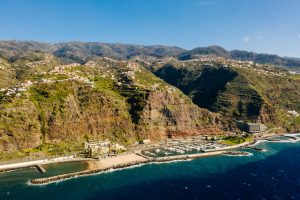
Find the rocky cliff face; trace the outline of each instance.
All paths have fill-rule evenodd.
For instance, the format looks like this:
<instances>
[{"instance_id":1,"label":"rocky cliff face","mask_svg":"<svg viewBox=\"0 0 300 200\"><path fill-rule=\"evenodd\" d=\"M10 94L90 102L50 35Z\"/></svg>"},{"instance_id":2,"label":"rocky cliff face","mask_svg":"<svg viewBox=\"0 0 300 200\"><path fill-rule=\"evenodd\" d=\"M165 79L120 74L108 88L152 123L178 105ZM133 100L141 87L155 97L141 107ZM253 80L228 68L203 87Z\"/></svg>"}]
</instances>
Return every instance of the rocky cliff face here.
<instances>
[{"instance_id":1,"label":"rocky cliff face","mask_svg":"<svg viewBox=\"0 0 300 200\"><path fill-rule=\"evenodd\" d=\"M130 61L117 61L110 59L97 59L84 65L76 64L55 64L55 58L46 56L48 61L44 61L45 55L35 61L23 59L21 63L15 64L10 66L19 73L16 84L12 84L8 87L4 87L1 92L0 129L0 151L10 152L31 148L35 148L44 144L79 143L89 139L108 139L128 145L145 138L157 141L170 137L182 137L205 134L222 134L237 129L230 121L224 119L218 114L212 113L193 104L191 100L178 89L165 83L138 64ZM21 69L28 66L28 62L30 67L30 73Z\"/></svg>"},{"instance_id":2,"label":"rocky cliff face","mask_svg":"<svg viewBox=\"0 0 300 200\"><path fill-rule=\"evenodd\" d=\"M168 137L182 137L205 134L223 134L231 131L239 133L235 124L236 120L266 123L270 128L281 126L287 131L294 132L300 130L300 104L299 100L300 92L300 77L296 74L292 74L269 65L261 65L250 62L237 61L209 54L226 54L226 50L215 47L209 49L201 48L195 50L195 54L202 53L207 55L192 56L193 60L180 61L176 58L179 53L184 53L182 49L159 46L152 46L112 45L93 43L44 44L25 42L0 42L0 151L9 152L32 149L39 151L44 148L48 150L59 147L64 150L73 151L69 145L82 143L88 139L108 139L129 145L146 138L156 141L162 140ZM117 55L118 60L114 60L112 55Z\"/></svg>"},{"instance_id":3,"label":"rocky cliff face","mask_svg":"<svg viewBox=\"0 0 300 200\"><path fill-rule=\"evenodd\" d=\"M169 137L184 136L218 134L224 134L226 129L228 132L230 129L229 125L225 126L221 124L223 120L220 115L212 113L206 110L200 108L195 105L188 99L184 95L179 93L176 91L162 91L150 93L147 103L143 111L139 126L140 131L147 137L151 138L155 140L159 140L164 139Z\"/></svg>"},{"instance_id":4,"label":"rocky cliff face","mask_svg":"<svg viewBox=\"0 0 300 200\"><path fill-rule=\"evenodd\" d=\"M0 151L14 151L26 148L35 147L42 143L42 138L40 132L41 126L38 120L38 113L36 108L32 102L27 99L21 101L17 100L13 100L9 103L5 104L6 105L1 104L0 115Z\"/></svg>"},{"instance_id":5,"label":"rocky cliff face","mask_svg":"<svg viewBox=\"0 0 300 200\"><path fill-rule=\"evenodd\" d=\"M290 115L291 110L300 113L300 103L295 96L300 95L300 83L298 77L268 65L261 65L249 62L236 61L226 59L205 57L201 59L190 61L176 61L154 64L149 67L155 74L170 84L176 86L192 99L195 104L228 117L232 119L264 123L271 127L280 126L284 127L287 131L296 131L300 129L299 125L297 115Z\"/></svg>"}]
</instances>

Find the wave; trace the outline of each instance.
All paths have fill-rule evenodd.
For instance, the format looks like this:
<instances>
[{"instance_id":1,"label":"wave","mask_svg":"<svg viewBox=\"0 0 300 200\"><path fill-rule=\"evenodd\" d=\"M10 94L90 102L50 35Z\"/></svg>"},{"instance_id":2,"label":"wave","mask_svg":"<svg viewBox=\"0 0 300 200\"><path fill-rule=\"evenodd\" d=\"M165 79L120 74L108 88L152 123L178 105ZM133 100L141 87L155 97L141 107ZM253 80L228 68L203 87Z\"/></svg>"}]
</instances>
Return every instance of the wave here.
<instances>
[{"instance_id":1,"label":"wave","mask_svg":"<svg viewBox=\"0 0 300 200\"><path fill-rule=\"evenodd\" d=\"M298 143L300 140L300 138L296 138L298 139L294 139L282 140L277 140L279 141L275 140L277 141L264 140L265 142L276 143Z\"/></svg>"},{"instance_id":2,"label":"wave","mask_svg":"<svg viewBox=\"0 0 300 200\"><path fill-rule=\"evenodd\" d=\"M193 159L187 159L181 160L183 159L177 159L179 160L175 160L160 162L153 162L148 164L165 164L172 163L181 162L185 162L195 160Z\"/></svg>"},{"instance_id":3,"label":"wave","mask_svg":"<svg viewBox=\"0 0 300 200\"><path fill-rule=\"evenodd\" d=\"M253 144L248 146L255 146L261 143L296 143L300 142L300 138L296 138L298 139L294 139L280 140L272 141L265 139L258 140ZM294 134L285 134L288 136L294 136L296 135ZM295 136L299 135L300 137L300 134L298 134Z\"/></svg>"},{"instance_id":4,"label":"wave","mask_svg":"<svg viewBox=\"0 0 300 200\"><path fill-rule=\"evenodd\" d=\"M288 133L286 134L283 135L290 136L300 136L300 133Z\"/></svg>"},{"instance_id":5,"label":"wave","mask_svg":"<svg viewBox=\"0 0 300 200\"><path fill-rule=\"evenodd\" d=\"M233 157L249 157L253 156L253 153L247 152L247 155L237 154L237 155L223 154L224 156Z\"/></svg>"}]
</instances>

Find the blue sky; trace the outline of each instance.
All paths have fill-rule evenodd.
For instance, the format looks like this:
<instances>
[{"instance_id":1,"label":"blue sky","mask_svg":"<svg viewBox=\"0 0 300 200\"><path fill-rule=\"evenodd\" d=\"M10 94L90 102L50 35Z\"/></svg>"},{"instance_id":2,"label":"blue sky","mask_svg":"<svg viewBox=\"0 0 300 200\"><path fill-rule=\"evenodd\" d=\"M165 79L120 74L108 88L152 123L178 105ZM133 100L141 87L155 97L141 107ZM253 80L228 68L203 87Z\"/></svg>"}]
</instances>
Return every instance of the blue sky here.
<instances>
[{"instance_id":1,"label":"blue sky","mask_svg":"<svg viewBox=\"0 0 300 200\"><path fill-rule=\"evenodd\" d=\"M0 0L0 40L14 39L19 40L31 40L51 42L74 41L93 41L119 43L142 44L146 45L158 44L179 46L188 49L201 46L219 45L229 50L236 49L278 54L284 56L300 57L300 0L295 0Z\"/></svg>"}]
</instances>

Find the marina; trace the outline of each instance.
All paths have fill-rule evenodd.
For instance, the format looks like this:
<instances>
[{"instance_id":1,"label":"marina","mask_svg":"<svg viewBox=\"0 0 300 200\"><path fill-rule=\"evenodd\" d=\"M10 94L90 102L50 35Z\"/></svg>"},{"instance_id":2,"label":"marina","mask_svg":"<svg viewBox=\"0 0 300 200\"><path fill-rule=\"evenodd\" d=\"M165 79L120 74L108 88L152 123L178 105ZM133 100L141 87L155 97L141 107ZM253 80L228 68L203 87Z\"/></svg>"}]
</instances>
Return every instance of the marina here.
<instances>
[{"instance_id":1,"label":"marina","mask_svg":"<svg viewBox=\"0 0 300 200\"><path fill-rule=\"evenodd\" d=\"M187 140L180 140L168 141L167 145L161 144L161 145L143 150L141 150L141 154L146 156L149 157L164 157L181 155L200 154L205 152L214 151L227 147L227 145L216 142L207 141L199 139L198 140L194 139L189 139Z\"/></svg>"},{"instance_id":2,"label":"marina","mask_svg":"<svg viewBox=\"0 0 300 200\"><path fill-rule=\"evenodd\" d=\"M143 150L133 153L124 154L116 157L103 159L96 161L95 160L87 161L89 167L87 170L66 174L44 178L34 179L30 180L31 184L36 185L40 185L47 184L55 182L62 180L80 176L85 176L105 172L112 170L126 168L131 166L135 166L143 164L159 163L163 163L173 161L188 160L206 157L213 156L218 156L225 155L228 150L234 149L246 146L250 144L249 141L241 144L230 146L223 145L219 144L211 143L203 144L205 145L201 147L208 147L208 150L206 151L201 150L200 146L189 144L185 144L170 146L163 148L159 148ZM166 156L167 151L171 152L173 153ZM242 155L242 153L239 154Z\"/></svg>"},{"instance_id":3,"label":"marina","mask_svg":"<svg viewBox=\"0 0 300 200\"><path fill-rule=\"evenodd\" d=\"M134 189L142 189L147 191L151 188L150 192L144 192L148 199L155 199L154 191L160 191L161 194L171 194L165 191L169 188L170 192L176 194L176 191L182 191L187 199L192 199L195 192L205 199L214 199L219 192L216 188L222 188L222 194L226 195L228 192L237 199L242 198L245 192L256 191L264 197L268 199L272 199L272 195L268 196L262 193L261 188L265 188L266 192L272 190L272 194L280 195L277 190L269 186L275 184L282 187L297 198L298 188L290 185L287 183L298 183L299 175L294 169L299 166L299 161L298 157L289 157L293 152L299 154L298 148L300 143L289 143L269 142L263 141L253 147L269 150L264 153L253 151L253 156L230 156L224 155L208 156L204 159L188 159L179 161L153 162L122 166L125 168L116 168L96 173L88 172L84 168L80 175L75 171L68 173L60 171L59 168L66 166L69 170L75 163L67 163L52 165L51 169L45 166L47 171L44 175L37 173L34 168L29 168L7 173L0 173L0 198L4 200L17 199L39 199L42 197L52 199L54 191L59 191L55 193L55 199L90 199L93 192L95 199L120 199L128 194L128 186ZM52 173L52 182L48 179L44 179L45 183L35 185L28 181L38 179ZM132 193L127 198L136 199L140 199L140 193ZM284 185L268 177L276 178L281 177ZM181 199L182 195L178 197L175 194L171 199ZM241 189L237 190L228 185L235 185ZM59 180L55 181L53 179L58 176L54 174L60 174ZM285 172L276 171L280 167ZM80 187L80 190L74 190L75 186ZM160 179L168 180L163 182L159 182ZM195 174L199 175L195 180ZM170 180L170 176L176 178ZM239 151L239 149L230 151ZM238 177L238 182L235 177Z\"/></svg>"},{"instance_id":4,"label":"marina","mask_svg":"<svg viewBox=\"0 0 300 200\"><path fill-rule=\"evenodd\" d=\"M138 166L142 164L161 163L184 160L190 160L204 157L215 156L250 156L252 153L242 150L247 149L259 152L265 152L265 149L258 146L253 146L253 141L246 142L235 145L228 145L224 144L220 141L209 141L201 139L190 138L188 139L183 139L169 140L167 146L163 143L157 144L148 144L141 149L130 152L126 152L119 155L98 159L89 159L87 158L80 160L86 163L88 167L84 170L61 174L54 176L50 174L45 177L39 178L34 178L30 180L30 183L34 185L38 185L51 183L80 176L85 176L133 166ZM51 163L51 159L46 161L34 161L30 166L30 162L24 163L25 164L20 163L6 166L0 166L0 168L8 170L9 169L28 167L32 166L37 168L41 174L47 174L46 169L41 164ZM290 138L283 135L276 135L272 137L267 137L271 141L282 141L291 140ZM68 158L55 159L60 162L68 162L79 158L73 158ZM297 138L296 136L290 136Z\"/></svg>"}]
</instances>

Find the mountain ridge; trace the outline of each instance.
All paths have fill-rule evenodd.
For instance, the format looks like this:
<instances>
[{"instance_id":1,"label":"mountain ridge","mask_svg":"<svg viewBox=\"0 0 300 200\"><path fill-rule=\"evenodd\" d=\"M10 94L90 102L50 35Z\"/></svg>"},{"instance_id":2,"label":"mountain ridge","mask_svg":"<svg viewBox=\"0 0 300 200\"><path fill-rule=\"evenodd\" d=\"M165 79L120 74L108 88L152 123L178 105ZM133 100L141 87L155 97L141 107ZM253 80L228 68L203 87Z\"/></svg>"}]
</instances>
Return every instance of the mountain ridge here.
<instances>
[{"instance_id":1,"label":"mountain ridge","mask_svg":"<svg viewBox=\"0 0 300 200\"><path fill-rule=\"evenodd\" d=\"M221 47L216 45L205 47L198 47L191 50L187 50L181 47L160 45L142 45L130 44L114 43L92 42L86 42L76 41L56 43L50 43L31 41L24 41L10 40L8 41L0 41L0 56L9 58L13 61L15 56L19 56L30 51L40 51L50 53L66 62L77 62L83 64L93 57L97 56L100 57L107 57L115 59L130 59L136 56L149 56L157 58L172 57L182 60L189 60L198 56L209 55L219 56L223 58L246 61L252 61L261 64L272 64L281 67L297 71L300 72L300 58L281 57L275 54L257 53L251 51L237 50L229 51Z\"/></svg>"},{"instance_id":2,"label":"mountain ridge","mask_svg":"<svg viewBox=\"0 0 300 200\"><path fill-rule=\"evenodd\" d=\"M23 42L12 41L0 43L0 151L23 153L44 151L51 154L71 152L88 139L96 140L109 139L129 146L146 138L159 142L167 138L206 135L242 135L236 124L238 119L246 122L263 123L270 128L281 127L282 132L295 132L300 130L299 74L294 74L270 65L263 65L247 61L238 61L231 59L229 52L220 47L198 48L190 52L176 47L156 46L149 47L130 45L73 42L54 45L36 42ZM190 56L189 60L179 60L178 56L183 53Z\"/></svg>"}]
</instances>

